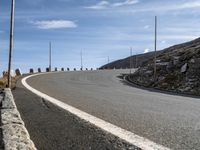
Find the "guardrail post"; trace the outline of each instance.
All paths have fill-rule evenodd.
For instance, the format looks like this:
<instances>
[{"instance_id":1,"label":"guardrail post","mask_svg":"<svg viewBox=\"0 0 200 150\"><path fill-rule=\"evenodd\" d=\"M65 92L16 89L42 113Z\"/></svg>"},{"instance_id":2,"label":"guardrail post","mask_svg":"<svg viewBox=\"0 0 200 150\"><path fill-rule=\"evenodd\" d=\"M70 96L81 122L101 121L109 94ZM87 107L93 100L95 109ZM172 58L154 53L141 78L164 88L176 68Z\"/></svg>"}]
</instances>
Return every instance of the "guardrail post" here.
<instances>
[{"instance_id":1,"label":"guardrail post","mask_svg":"<svg viewBox=\"0 0 200 150\"><path fill-rule=\"evenodd\" d=\"M15 72L16 76L21 76L22 75L20 69L16 69Z\"/></svg>"},{"instance_id":2,"label":"guardrail post","mask_svg":"<svg viewBox=\"0 0 200 150\"><path fill-rule=\"evenodd\" d=\"M41 68L38 68L38 73L41 73Z\"/></svg>"},{"instance_id":3,"label":"guardrail post","mask_svg":"<svg viewBox=\"0 0 200 150\"><path fill-rule=\"evenodd\" d=\"M34 70L31 68L29 73L32 74L34 73Z\"/></svg>"}]
</instances>

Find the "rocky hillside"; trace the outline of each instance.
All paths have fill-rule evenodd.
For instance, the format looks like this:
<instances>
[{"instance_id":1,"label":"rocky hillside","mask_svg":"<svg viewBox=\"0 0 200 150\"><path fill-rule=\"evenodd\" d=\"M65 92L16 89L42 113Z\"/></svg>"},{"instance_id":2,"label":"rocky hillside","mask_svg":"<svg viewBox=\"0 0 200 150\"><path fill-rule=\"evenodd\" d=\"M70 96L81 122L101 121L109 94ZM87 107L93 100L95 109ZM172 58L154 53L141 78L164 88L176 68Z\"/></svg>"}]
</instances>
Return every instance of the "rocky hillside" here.
<instances>
[{"instance_id":1,"label":"rocky hillside","mask_svg":"<svg viewBox=\"0 0 200 150\"><path fill-rule=\"evenodd\" d=\"M169 48L165 49L158 54L157 59L157 70L156 79L154 80L153 62L153 58L151 57L150 57L145 65L139 68L137 72L129 77L129 79L133 82L144 86L173 91L197 95L200 95L200 38L183 44L173 46Z\"/></svg>"},{"instance_id":2,"label":"rocky hillside","mask_svg":"<svg viewBox=\"0 0 200 150\"><path fill-rule=\"evenodd\" d=\"M154 61L153 62L154 56L154 52L147 53L134 56L119 60L103 66L99 69L110 69L117 68L115 69L126 68L130 68L130 58L132 61L132 67L137 67L139 68L137 72L129 77L131 81L139 85L161 89L166 90L177 92L186 93L196 95L200 95L200 38L199 38L192 41L177 45L173 46L157 52L157 72L155 81L154 79L154 73L153 69Z\"/></svg>"}]
</instances>

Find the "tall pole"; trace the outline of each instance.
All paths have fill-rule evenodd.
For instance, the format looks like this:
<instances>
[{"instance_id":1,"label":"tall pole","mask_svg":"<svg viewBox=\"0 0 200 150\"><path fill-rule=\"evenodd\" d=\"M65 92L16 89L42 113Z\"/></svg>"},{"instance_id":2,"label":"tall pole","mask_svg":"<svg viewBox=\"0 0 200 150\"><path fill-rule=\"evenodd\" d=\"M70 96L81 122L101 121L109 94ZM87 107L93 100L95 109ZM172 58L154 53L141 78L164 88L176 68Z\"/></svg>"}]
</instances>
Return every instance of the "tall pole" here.
<instances>
[{"instance_id":1,"label":"tall pole","mask_svg":"<svg viewBox=\"0 0 200 150\"><path fill-rule=\"evenodd\" d=\"M137 63L138 59L137 61L137 54L136 52L135 59L135 68L137 68L138 64Z\"/></svg>"},{"instance_id":2,"label":"tall pole","mask_svg":"<svg viewBox=\"0 0 200 150\"><path fill-rule=\"evenodd\" d=\"M51 65L52 61L52 46L50 41L49 44L49 72L51 72L51 71L52 65L51 67L52 63Z\"/></svg>"},{"instance_id":3,"label":"tall pole","mask_svg":"<svg viewBox=\"0 0 200 150\"><path fill-rule=\"evenodd\" d=\"M9 56L8 71L8 80L7 78L8 82L8 84L7 82L9 88L11 88L11 71L12 57L13 42L14 25L14 12L15 4L15 0L12 0L11 3L11 11L10 26L10 39L9 52Z\"/></svg>"},{"instance_id":4,"label":"tall pole","mask_svg":"<svg viewBox=\"0 0 200 150\"><path fill-rule=\"evenodd\" d=\"M155 45L154 59L154 81L156 81L156 77L157 69L156 65L157 53L157 16L155 16L155 41L154 45L155 43L154 47Z\"/></svg>"},{"instance_id":5,"label":"tall pole","mask_svg":"<svg viewBox=\"0 0 200 150\"><path fill-rule=\"evenodd\" d=\"M83 61L82 50L81 53L81 70L83 70Z\"/></svg>"},{"instance_id":6,"label":"tall pole","mask_svg":"<svg viewBox=\"0 0 200 150\"><path fill-rule=\"evenodd\" d=\"M131 75L132 63L132 46L130 49L130 73Z\"/></svg>"}]
</instances>

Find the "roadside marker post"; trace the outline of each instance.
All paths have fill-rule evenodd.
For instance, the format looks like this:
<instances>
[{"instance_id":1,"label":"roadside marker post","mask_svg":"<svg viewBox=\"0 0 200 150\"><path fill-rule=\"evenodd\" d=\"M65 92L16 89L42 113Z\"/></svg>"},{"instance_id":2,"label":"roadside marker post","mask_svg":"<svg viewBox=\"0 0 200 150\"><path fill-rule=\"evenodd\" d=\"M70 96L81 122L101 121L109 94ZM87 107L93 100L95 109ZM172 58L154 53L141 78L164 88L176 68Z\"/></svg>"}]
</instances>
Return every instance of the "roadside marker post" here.
<instances>
[{"instance_id":1,"label":"roadside marker post","mask_svg":"<svg viewBox=\"0 0 200 150\"><path fill-rule=\"evenodd\" d=\"M83 69L83 61L82 50L80 54L81 56L81 72Z\"/></svg>"},{"instance_id":2,"label":"roadside marker post","mask_svg":"<svg viewBox=\"0 0 200 150\"><path fill-rule=\"evenodd\" d=\"M51 72L51 65L52 61L51 63L52 59L51 61L52 57L51 54L52 56L51 52L52 54L52 49L51 42L49 42L49 72Z\"/></svg>"}]
</instances>

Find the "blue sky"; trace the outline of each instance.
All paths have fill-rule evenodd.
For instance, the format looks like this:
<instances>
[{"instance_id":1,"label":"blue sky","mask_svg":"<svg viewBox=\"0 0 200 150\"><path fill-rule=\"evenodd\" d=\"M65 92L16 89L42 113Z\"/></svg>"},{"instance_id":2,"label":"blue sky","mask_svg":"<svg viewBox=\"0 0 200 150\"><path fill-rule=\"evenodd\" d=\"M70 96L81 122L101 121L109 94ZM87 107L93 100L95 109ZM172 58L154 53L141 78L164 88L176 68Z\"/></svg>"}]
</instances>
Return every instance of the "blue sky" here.
<instances>
[{"instance_id":1,"label":"blue sky","mask_svg":"<svg viewBox=\"0 0 200 150\"><path fill-rule=\"evenodd\" d=\"M106 63L108 55L112 61L129 56L129 50L132 45L134 53L142 53L153 50L154 46L153 42L154 38L154 16L158 15L158 48L162 49L175 44L191 40L200 36L200 0L171 0L167 1L153 0L111 0L107 1L95 0L16 0L15 17L14 45L13 54L13 69L20 68L23 72L27 72L31 68L37 69L39 66L43 69L48 67L48 49L49 41L52 41L53 57L53 67L68 67L72 68L76 67L80 68L80 51L83 50L83 61L84 67L98 67ZM8 61L9 35L10 0L0 0L0 71L6 70Z\"/></svg>"}]
</instances>

